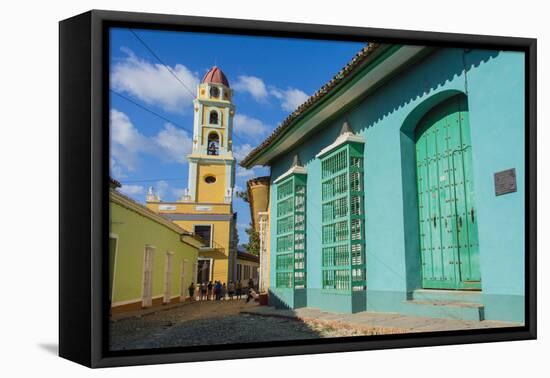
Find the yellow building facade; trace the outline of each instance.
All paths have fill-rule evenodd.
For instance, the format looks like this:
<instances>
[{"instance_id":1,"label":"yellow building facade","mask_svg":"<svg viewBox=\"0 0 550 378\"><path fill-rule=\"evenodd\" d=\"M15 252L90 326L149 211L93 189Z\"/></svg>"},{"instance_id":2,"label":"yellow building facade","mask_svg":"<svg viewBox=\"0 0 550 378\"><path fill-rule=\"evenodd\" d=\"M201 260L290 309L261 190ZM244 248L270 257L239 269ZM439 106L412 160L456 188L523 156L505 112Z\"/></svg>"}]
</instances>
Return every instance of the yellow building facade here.
<instances>
[{"instance_id":1,"label":"yellow building facade","mask_svg":"<svg viewBox=\"0 0 550 378\"><path fill-rule=\"evenodd\" d=\"M259 267L258 288L261 293L267 293L269 288L270 276L269 230L269 207L270 177L268 176L252 178L247 183L248 198L251 213L252 225L258 234L260 240L259 253Z\"/></svg>"},{"instance_id":2,"label":"yellow building facade","mask_svg":"<svg viewBox=\"0 0 550 378\"><path fill-rule=\"evenodd\" d=\"M195 282L221 281L228 282L234 279L237 249L232 245L236 220L232 204L235 179L235 159L232 152L232 133L235 108L232 102L232 91L224 74L218 67L213 67L204 77L197 89L197 96L194 102L194 116L192 152L187 157L189 162L188 185L182 197L175 202L164 202L150 189L147 195L147 207L171 220L179 226L196 234L207 242L207 246L200 249Z\"/></svg>"},{"instance_id":3,"label":"yellow building facade","mask_svg":"<svg viewBox=\"0 0 550 378\"><path fill-rule=\"evenodd\" d=\"M109 298L111 305L111 314L116 314L148 307L181 302L189 298L188 287L195 280L198 254L203 242L172 222L132 200L116 190L117 185L112 184L110 192L109 276Z\"/></svg>"}]
</instances>

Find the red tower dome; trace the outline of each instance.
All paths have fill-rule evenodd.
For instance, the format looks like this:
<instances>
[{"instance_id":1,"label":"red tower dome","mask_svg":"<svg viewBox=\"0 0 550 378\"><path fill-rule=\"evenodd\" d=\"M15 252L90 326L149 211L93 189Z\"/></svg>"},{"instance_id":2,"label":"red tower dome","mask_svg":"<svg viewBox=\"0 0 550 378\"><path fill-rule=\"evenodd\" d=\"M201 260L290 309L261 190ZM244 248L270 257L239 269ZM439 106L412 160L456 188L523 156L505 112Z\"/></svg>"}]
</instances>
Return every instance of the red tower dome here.
<instances>
[{"instance_id":1,"label":"red tower dome","mask_svg":"<svg viewBox=\"0 0 550 378\"><path fill-rule=\"evenodd\" d=\"M205 75L202 80L202 83L209 83L222 84L228 87L229 87L229 83L224 73L217 66L213 66Z\"/></svg>"}]
</instances>

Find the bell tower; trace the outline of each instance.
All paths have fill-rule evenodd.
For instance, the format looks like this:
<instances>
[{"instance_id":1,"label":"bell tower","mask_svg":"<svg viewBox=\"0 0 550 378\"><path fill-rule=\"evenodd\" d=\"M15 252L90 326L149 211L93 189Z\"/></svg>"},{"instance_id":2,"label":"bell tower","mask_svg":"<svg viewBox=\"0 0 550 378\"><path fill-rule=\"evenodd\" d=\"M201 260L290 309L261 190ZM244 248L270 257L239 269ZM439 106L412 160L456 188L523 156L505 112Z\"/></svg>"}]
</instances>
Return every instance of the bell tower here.
<instances>
[{"instance_id":1,"label":"bell tower","mask_svg":"<svg viewBox=\"0 0 550 378\"><path fill-rule=\"evenodd\" d=\"M188 157L189 165L188 186L180 200L184 202L205 203L232 203L235 175L235 161L232 151L232 139L233 117L235 113L235 107L232 102L232 92L225 74L215 65L206 74L197 88L197 96L194 101L194 119L192 152Z\"/></svg>"}]
</instances>

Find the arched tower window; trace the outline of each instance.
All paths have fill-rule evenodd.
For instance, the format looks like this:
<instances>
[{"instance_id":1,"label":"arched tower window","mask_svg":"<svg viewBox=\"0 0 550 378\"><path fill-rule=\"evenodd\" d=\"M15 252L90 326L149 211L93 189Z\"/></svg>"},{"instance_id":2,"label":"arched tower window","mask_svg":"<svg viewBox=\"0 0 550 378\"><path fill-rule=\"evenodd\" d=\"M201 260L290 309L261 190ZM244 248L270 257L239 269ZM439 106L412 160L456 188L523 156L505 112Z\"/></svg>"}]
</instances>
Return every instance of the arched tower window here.
<instances>
[{"instance_id":1,"label":"arched tower window","mask_svg":"<svg viewBox=\"0 0 550 378\"><path fill-rule=\"evenodd\" d=\"M219 155L219 138L218 134L214 131L212 131L208 136L208 141L207 154L210 155Z\"/></svg>"},{"instance_id":2,"label":"arched tower window","mask_svg":"<svg viewBox=\"0 0 550 378\"><path fill-rule=\"evenodd\" d=\"M209 123L211 124L215 124L217 125L219 121L219 116L217 111L215 110L211 110L209 116Z\"/></svg>"},{"instance_id":3,"label":"arched tower window","mask_svg":"<svg viewBox=\"0 0 550 378\"><path fill-rule=\"evenodd\" d=\"M213 98L218 98L220 95L220 91L218 87L211 87L210 90L210 96Z\"/></svg>"}]
</instances>

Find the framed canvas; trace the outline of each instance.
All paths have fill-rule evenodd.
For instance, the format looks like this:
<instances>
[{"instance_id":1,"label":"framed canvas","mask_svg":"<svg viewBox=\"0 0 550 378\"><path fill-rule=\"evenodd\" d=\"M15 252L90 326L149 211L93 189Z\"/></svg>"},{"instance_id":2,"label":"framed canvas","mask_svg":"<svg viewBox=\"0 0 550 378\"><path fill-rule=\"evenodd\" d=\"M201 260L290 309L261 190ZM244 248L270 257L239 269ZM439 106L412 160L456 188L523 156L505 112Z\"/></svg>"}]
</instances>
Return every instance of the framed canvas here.
<instances>
[{"instance_id":1,"label":"framed canvas","mask_svg":"<svg viewBox=\"0 0 550 378\"><path fill-rule=\"evenodd\" d=\"M101 367L533 339L536 335L536 39L104 11L94 10L60 22L60 260L59 355L90 367Z\"/></svg>"}]
</instances>

